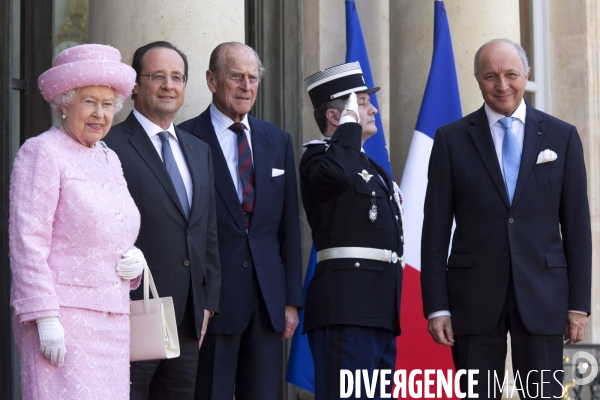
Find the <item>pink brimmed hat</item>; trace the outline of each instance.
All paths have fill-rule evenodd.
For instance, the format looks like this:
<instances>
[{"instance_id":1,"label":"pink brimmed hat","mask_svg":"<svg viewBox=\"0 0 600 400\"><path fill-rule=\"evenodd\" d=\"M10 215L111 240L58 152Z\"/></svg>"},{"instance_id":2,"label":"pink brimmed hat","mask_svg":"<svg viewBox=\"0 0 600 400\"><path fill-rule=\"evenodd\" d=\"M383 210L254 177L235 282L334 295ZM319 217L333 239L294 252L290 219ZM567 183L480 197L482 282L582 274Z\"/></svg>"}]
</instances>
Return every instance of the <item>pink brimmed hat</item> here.
<instances>
[{"instance_id":1,"label":"pink brimmed hat","mask_svg":"<svg viewBox=\"0 0 600 400\"><path fill-rule=\"evenodd\" d=\"M93 44L84 44L64 50L55 58L52 68L42 73L38 79L38 85L45 100L50 103L60 94L73 89L90 86L106 86L112 88L125 97L129 96L135 84L136 74L133 68L121 62L121 54L117 49L107 45Z\"/></svg>"}]
</instances>

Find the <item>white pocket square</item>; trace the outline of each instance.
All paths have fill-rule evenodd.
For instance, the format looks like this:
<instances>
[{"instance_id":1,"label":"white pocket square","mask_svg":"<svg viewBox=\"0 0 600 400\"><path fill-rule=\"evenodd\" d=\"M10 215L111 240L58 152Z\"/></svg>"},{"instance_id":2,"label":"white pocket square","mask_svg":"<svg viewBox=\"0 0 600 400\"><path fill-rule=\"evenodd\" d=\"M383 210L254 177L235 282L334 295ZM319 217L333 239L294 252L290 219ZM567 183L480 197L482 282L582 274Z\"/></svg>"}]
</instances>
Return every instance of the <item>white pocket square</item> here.
<instances>
[{"instance_id":1,"label":"white pocket square","mask_svg":"<svg viewBox=\"0 0 600 400\"><path fill-rule=\"evenodd\" d=\"M557 159L557 155L554 151L547 149L540 152L537 159L537 163L535 164L538 164L555 161Z\"/></svg>"},{"instance_id":2,"label":"white pocket square","mask_svg":"<svg viewBox=\"0 0 600 400\"><path fill-rule=\"evenodd\" d=\"M286 172L285 171L280 169L274 168L272 170L272 177L274 177L282 175Z\"/></svg>"}]
</instances>

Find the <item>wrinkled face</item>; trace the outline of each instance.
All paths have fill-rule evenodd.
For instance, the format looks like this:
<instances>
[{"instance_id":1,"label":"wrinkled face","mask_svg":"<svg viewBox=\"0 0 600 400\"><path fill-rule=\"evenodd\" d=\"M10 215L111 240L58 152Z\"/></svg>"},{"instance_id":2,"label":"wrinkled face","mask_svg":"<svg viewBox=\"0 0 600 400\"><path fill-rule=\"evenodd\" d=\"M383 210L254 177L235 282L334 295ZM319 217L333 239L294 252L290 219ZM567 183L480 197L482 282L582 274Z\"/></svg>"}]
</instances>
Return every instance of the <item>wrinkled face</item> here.
<instances>
[{"instance_id":1,"label":"wrinkled face","mask_svg":"<svg viewBox=\"0 0 600 400\"><path fill-rule=\"evenodd\" d=\"M357 98L358 108L360 120L360 124L362 127L362 139L363 143L370 137L377 133L377 127L375 123L375 114L379 111L371 104L371 100L369 94L365 93L357 93Z\"/></svg>"},{"instance_id":2,"label":"wrinkled face","mask_svg":"<svg viewBox=\"0 0 600 400\"><path fill-rule=\"evenodd\" d=\"M223 71L207 71L207 83L210 90L213 94L213 102L218 110L235 122L240 122L244 117L252 108L254 104L259 84L259 66L258 61L254 53L250 49L232 47L226 50L223 56L225 61Z\"/></svg>"},{"instance_id":3,"label":"wrinkled face","mask_svg":"<svg viewBox=\"0 0 600 400\"><path fill-rule=\"evenodd\" d=\"M522 100L529 75L529 71L525 71L522 61L515 47L508 43L500 42L488 44L481 52L478 65L479 70L477 78L481 92L485 101L491 109L505 116L510 116L520 104Z\"/></svg>"},{"instance_id":4,"label":"wrinkled face","mask_svg":"<svg viewBox=\"0 0 600 400\"><path fill-rule=\"evenodd\" d=\"M115 93L112 88L99 86L90 86L77 89L72 101L68 106L63 106L62 111L65 116L62 125L68 135L78 142L89 147L93 147L96 142L104 137L108 132L111 126L115 110Z\"/></svg>"},{"instance_id":5,"label":"wrinkled face","mask_svg":"<svg viewBox=\"0 0 600 400\"><path fill-rule=\"evenodd\" d=\"M167 77L164 82L158 82L149 79L149 76L140 76L139 82L133 87L133 92L136 96L134 101L135 109L150 120L160 126L164 124L170 125L180 107L182 106L185 96L185 82L176 83L171 80L171 75L177 74L183 76L185 75L185 65L181 56L174 50L162 47L156 47L149 50L144 54L141 65L141 74L148 75L159 73Z\"/></svg>"}]
</instances>

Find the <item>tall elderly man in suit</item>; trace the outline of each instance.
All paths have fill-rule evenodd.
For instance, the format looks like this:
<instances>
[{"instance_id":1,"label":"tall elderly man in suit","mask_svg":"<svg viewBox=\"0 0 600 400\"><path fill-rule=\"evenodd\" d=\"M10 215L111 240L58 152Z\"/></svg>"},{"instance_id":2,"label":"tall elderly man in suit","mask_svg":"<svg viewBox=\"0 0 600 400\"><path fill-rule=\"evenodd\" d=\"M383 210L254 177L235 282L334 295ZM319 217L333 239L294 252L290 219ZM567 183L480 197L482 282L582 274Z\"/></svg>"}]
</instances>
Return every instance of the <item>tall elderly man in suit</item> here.
<instances>
[{"instance_id":1,"label":"tall elderly man in suit","mask_svg":"<svg viewBox=\"0 0 600 400\"><path fill-rule=\"evenodd\" d=\"M437 130L430 160L422 239L422 286L424 311L429 320L429 331L437 343L451 347L456 369L480 369L476 391L480 398L500 398L500 391L494 383L494 372L502 383L507 346L507 332L510 332L513 365L517 387L522 398L561 397L563 336L567 345L583 339L590 309L591 287L591 235L585 168L581 141L575 127L536 109L524 101L523 94L530 73L526 54L518 44L503 39L487 42L475 55L475 75L485 102L480 110ZM456 224L450 254L448 250L453 220Z\"/></svg>"},{"instance_id":2,"label":"tall elderly man in suit","mask_svg":"<svg viewBox=\"0 0 600 400\"><path fill-rule=\"evenodd\" d=\"M217 220L222 270L222 286L220 300L220 313L211 319L206 339L200 353L197 383L196 399L231 399L234 395L237 400L268 400L277 398L282 340L291 337L298 323L297 309L301 304L301 257L298 204L295 169L291 136L270 123L248 115L253 105L264 69L256 52L242 43L228 42L219 45L213 50L206 76L209 89L212 93L212 104L199 116L178 126L207 142L212 149L215 177Z\"/></svg>"},{"instance_id":3,"label":"tall elderly man in suit","mask_svg":"<svg viewBox=\"0 0 600 400\"><path fill-rule=\"evenodd\" d=\"M187 57L169 42L154 42L137 49L133 57L132 66L137 73L136 84L133 90L134 110L123 123L114 126L104 140L119 156L130 192L141 214L141 228L136 245L145 255L160 295L173 297L177 322L181 354L178 358L163 360L135 362L131 366L131 399L192 399L194 395L198 354L210 315L219 310L220 275L212 158L210 149L207 144L173 125L173 119L183 103L188 69ZM142 299L143 292L139 289L131 294L133 299Z\"/></svg>"}]
</instances>

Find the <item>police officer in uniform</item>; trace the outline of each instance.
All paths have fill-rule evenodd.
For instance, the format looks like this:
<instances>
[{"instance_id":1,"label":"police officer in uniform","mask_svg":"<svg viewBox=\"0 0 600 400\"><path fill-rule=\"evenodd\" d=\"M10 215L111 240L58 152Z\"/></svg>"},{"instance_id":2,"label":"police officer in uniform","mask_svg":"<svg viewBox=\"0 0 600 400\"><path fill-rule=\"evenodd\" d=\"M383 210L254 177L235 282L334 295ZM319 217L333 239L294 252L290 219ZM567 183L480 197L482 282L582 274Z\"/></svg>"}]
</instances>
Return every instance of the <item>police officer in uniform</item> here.
<instances>
[{"instance_id":1,"label":"police officer in uniform","mask_svg":"<svg viewBox=\"0 0 600 400\"><path fill-rule=\"evenodd\" d=\"M359 62L353 62L325 69L305 78L305 84L314 108L314 116L324 139L305 143L306 150L300 162L301 193L317 254L318 263L308 289L305 307L304 331L308 333L308 337L315 364L315 396L317 400L340 398L340 369L368 370L371 378L374 369L394 369L396 354L395 337L400 334L399 317L403 263L402 198L399 188L386 171L364 153L362 146L367 139L376 133L375 115L378 111L370 102L370 94L378 91L380 87L366 88ZM389 384L384 390L389 394L392 388ZM360 394L366 396L364 385ZM381 391L377 388L376 399Z\"/></svg>"}]
</instances>

